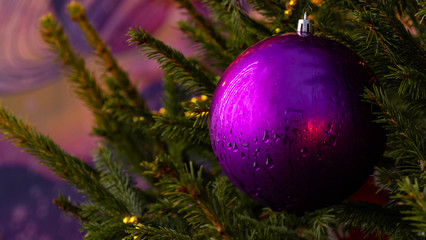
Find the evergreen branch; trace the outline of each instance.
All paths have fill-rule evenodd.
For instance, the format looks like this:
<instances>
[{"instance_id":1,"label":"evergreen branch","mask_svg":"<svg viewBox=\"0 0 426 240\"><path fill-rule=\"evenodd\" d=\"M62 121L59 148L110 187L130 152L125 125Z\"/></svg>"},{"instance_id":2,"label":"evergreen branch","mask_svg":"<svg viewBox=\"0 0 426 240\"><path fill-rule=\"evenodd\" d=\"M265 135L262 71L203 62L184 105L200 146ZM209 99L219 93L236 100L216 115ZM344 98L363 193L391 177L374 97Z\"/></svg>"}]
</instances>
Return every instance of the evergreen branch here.
<instances>
[{"instance_id":1,"label":"evergreen branch","mask_svg":"<svg viewBox=\"0 0 426 240\"><path fill-rule=\"evenodd\" d=\"M118 221L118 217L112 221L111 220L111 215L109 214L104 214L108 212L107 211L104 207L90 201L89 201L82 203L80 206L80 215L90 223L90 222L99 224L107 222L110 223ZM121 216L124 214L118 214Z\"/></svg>"},{"instance_id":2,"label":"evergreen branch","mask_svg":"<svg viewBox=\"0 0 426 240\"><path fill-rule=\"evenodd\" d=\"M189 240L193 239L192 237L185 234L180 233L174 229L163 227L155 227L147 226L139 225L141 226L137 226L133 229L127 231L132 235L127 238L127 239L132 240L130 239L153 240Z\"/></svg>"},{"instance_id":3,"label":"evergreen branch","mask_svg":"<svg viewBox=\"0 0 426 240\"><path fill-rule=\"evenodd\" d=\"M241 48L241 44L244 43L248 46L243 46L243 49L271 35L270 31L262 24L249 17L243 10L242 6L242 2L238 0L203 0L207 5L214 13L218 14L219 19L226 23L230 20L231 24L230 35L236 39L234 48L235 47Z\"/></svg>"},{"instance_id":4,"label":"evergreen branch","mask_svg":"<svg viewBox=\"0 0 426 240\"><path fill-rule=\"evenodd\" d=\"M332 210L333 209L330 209L324 208L308 214L303 217L310 229L309 234L313 235L314 239L326 239L328 236L328 229L333 229L336 225L336 217Z\"/></svg>"},{"instance_id":5,"label":"evergreen branch","mask_svg":"<svg viewBox=\"0 0 426 240\"><path fill-rule=\"evenodd\" d=\"M104 93L97 83L94 77L89 72L85 65L84 59L75 54L62 28L54 19L51 14L47 14L40 20L41 26L41 33L44 40L47 43L57 52L64 65L72 67L74 71L71 79L77 86L76 92L80 97L92 110L98 117L103 115L100 110L102 107L105 100Z\"/></svg>"},{"instance_id":6,"label":"evergreen branch","mask_svg":"<svg viewBox=\"0 0 426 240\"><path fill-rule=\"evenodd\" d=\"M66 198L64 195L60 194L59 195L57 199L53 199L53 204L55 205L61 210L65 212L70 214L71 216L75 217L81 221L87 221L87 219L81 216L80 211L81 213L81 208L73 204L70 197Z\"/></svg>"},{"instance_id":7,"label":"evergreen branch","mask_svg":"<svg viewBox=\"0 0 426 240\"><path fill-rule=\"evenodd\" d=\"M379 235L388 234L392 236L400 236L400 239L416 239L413 235L411 231L412 228L407 223L402 220L403 216L396 208L387 208L374 204L362 202L350 203L352 202L348 202L335 208L335 215L337 218L337 223L341 223L348 227L356 227L361 229L366 235L375 234Z\"/></svg>"},{"instance_id":8,"label":"evergreen branch","mask_svg":"<svg viewBox=\"0 0 426 240\"><path fill-rule=\"evenodd\" d=\"M396 16L395 9L391 4L378 0L366 0L366 4L363 11L357 11L355 20L364 22L366 27L371 33L375 35L378 41L383 47L386 53L393 61L395 66L398 65L407 65L420 71L422 71L426 62L426 56L425 51L421 48L419 44L406 30L404 26Z\"/></svg>"},{"instance_id":9,"label":"evergreen branch","mask_svg":"<svg viewBox=\"0 0 426 240\"><path fill-rule=\"evenodd\" d=\"M146 210L147 196L139 189L135 187L135 182L131 179L129 175L123 171L122 166L119 162L113 160L115 157L110 149L104 147L100 147L94 159L95 164L97 169L101 172L100 177L101 175L100 181L105 188L113 195L115 196L126 205L127 208L130 215L135 215L141 218Z\"/></svg>"},{"instance_id":10,"label":"evergreen branch","mask_svg":"<svg viewBox=\"0 0 426 240\"><path fill-rule=\"evenodd\" d=\"M98 239L107 240L113 240L122 239L128 236L129 234L125 231L129 228L128 224L119 223L105 224L98 223L92 222L86 222L82 223L82 228L81 230L86 232L86 233L84 237L85 240L100 240Z\"/></svg>"},{"instance_id":11,"label":"evergreen branch","mask_svg":"<svg viewBox=\"0 0 426 240\"><path fill-rule=\"evenodd\" d=\"M278 17L283 15L284 11L283 6L285 5L281 2L279 2L271 0L249 0L249 2L253 7L256 10L269 19L273 19L278 18Z\"/></svg>"},{"instance_id":12,"label":"evergreen branch","mask_svg":"<svg viewBox=\"0 0 426 240\"><path fill-rule=\"evenodd\" d=\"M107 81L107 85L111 90L115 94L121 95L133 103L139 109L144 112L150 113L146 105L139 95L135 87L130 82L127 74L118 64L105 43L90 23L81 4L73 1L68 6L68 10L72 20L78 23L80 27L85 34L87 40L95 51L95 54L105 63L105 71L113 76Z\"/></svg>"},{"instance_id":13,"label":"evergreen branch","mask_svg":"<svg viewBox=\"0 0 426 240\"><path fill-rule=\"evenodd\" d=\"M426 160L426 151L425 147L426 131L423 129L417 128L411 124L407 118L390 103L386 94L384 91L374 86L374 93L368 90L364 96L365 99L379 106L381 110L380 115L388 123L385 127L388 131L388 138L389 136L388 144L392 146L393 150L390 154L398 160L412 161L414 165Z\"/></svg>"},{"instance_id":14,"label":"evergreen branch","mask_svg":"<svg viewBox=\"0 0 426 240\"><path fill-rule=\"evenodd\" d=\"M80 190L85 195L95 202L105 207L110 211L115 213L120 212L125 212L124 206L112 195L103 187L99 184L99 173L83 161L66 153L48 137L39 133L32 127L23 123L1 106L0 111L0 128L5 135L4 137L33 156L37 157L41 163L47 166L56 174Z\"/></svg>"},{"instance_id":15,"label":"evergreen branch","mask_svg":"<svg viewBox=\"0 0 426 240\"><path fill-rule=\"evenodd\" d=\"M196 25L200 26L201 29L203 33L204 33L216 44L224 51L226 48L226 39L222 37L222 36L215 28L212 22L210 21L197 11L191 2L192 1L186 0L175 0L175 2L179 3L181 7L185 8L193 20L195 21Z\"/></svg>"},{"instance_id":16,"label":"evergreen branch","mask_svg":"<svg viewBox=\"0 0 426 240\"><path fill-rule=\"evenodd\" d=\"M412 226L416 228L414 232L417 232L419 235L424 234L426 227L426 203L425 199L426 195L426 187L421 190L416 178L413 184L407 176L405 179L399 182L399 193L394 197L400 200L399 204L410 208L401 212L405 215L402 220L408 221Z\"/></svg>"},{"instance_id":17,"label":"evergreen branch","mask_svg":"<svg viewBox=\"0 0 426 240\"><path fill-rule=\"evenodd\" d=\"M163 162L174 170L177 175L169 175L169 177L160 179L158 185L162 187L162 194L174 203L179 212L185 214L184 218L185 218L195 231L194 235L196 237L217 235L225 239L231 239L225 227L227 227L222 220L223 214L219 214L214 210L219 210L224 208L219 207L211 209L212 206L219 204L224 204L221 200L212 205L212 198L216 197L219 195L214 193L214 188L204 186L202 174L203 168L201 167L196 173L191 161L188 166L178 159L173 159L168 156L164 155L157 158L157 160ZM225 191L230 188L223 188L219 190ZM226 201L225 205L230 203L230 201Z\"/></svg>"},{"instance_id":18,"label":"evergreen branch","mask_svg":"<svg viewBox=\"0 0 426 240\"><path fill-rule=\"evenodd\" d=\"M156 115L158 116L154 116L155 122L154 127L153 125L152 130L162 134L162 136L166 136L171 139L178 139L183 140L188 142L205 143L209 143L210 139L207 126L204 124L197 124L197 119L190 119L186 117L170 116Z\"/></svg>"},{"instance_id":19,"label":"evergreen branch","mask_svg":"<svg viewBox=\"0 0 426 240\"><path fill-rule=\"evenodd\" d=\"M398 91L398 93L402 95L409 94L413 100L426 99L426 72L420 72L415 69L405 66L398 65L398 68L389 67L393 72L385 77L389 78L402 79Z\"/></svg>"},{"instance_id":20,"label":"evergreen branch","mask_svg":"<svg viewBox=\"0 0 426 240\"><path fill-rule=\"evenodd\" d=\"M203 49L205 49L206 55L210 57L215 59L214 65L219 67L222 70L226 69L233 60L235 59L239 52L231 53L225 48L222 48L216 41L212 41L211 37L199 28L191 26L188 21L181 21L177 24L179 24L180 30L190 36L190 38L197 43L200 43Z\"/></svg>"},{"instance_id":21,"label":"evergreen branch","mask_svg":"<svg viewBox=\"0 0 426 240\"><path fill-rule=\"evenodd\" d=\"M185 96L184 97L184 92L180 89L176 82L168 75L166 75L163 80L163 87L164 89L162 103L168 115L177 116L182 115L183 113L183 108L181 104L180 104L183 100Z\"/></svg>"},{"instance_id":22,"label":"evergreen branch","mask_svg":"<svg viewBox=\"0 0 426 240\"><path fill-rule=\"evenodd\" d=\"M136 29L132 29L128 32L130 37L129 42L133 45L139 46L141 50L147 52L147 57L156 59L161 66L161 68L167 72L171 77L180 83L190 92L195 92L209 94L209 95L213 94L215 87L215 75L210 73L203 72L195 61L191 61L185 58L183 54L166 45L162 42L154 38L142 29L138 28Z\"/></svg>"},{"instance_id":23,"label":"evergreen branch","mask_svg":"<svg viewBox=\"0 0 426 240\"><path fill-rule=\"evenodd\" d=\"M287 239L301 239L304 234L299 228L303 223L302 219L292 214L290 214L284 211L280 212L275 212L268 208L264 208L260 216L261 220L264 220L259 222L255 219L251 220L253 224L257 229L255 229L257 235L261 239L269 239L273 240Z\"/></svg>"},{"instance_id":24,"label":"evergreen branch","mask_svg":"<svg viewBox=\"0 0 426 240\"><path fill-rule=\"evenodd\" d=\"M33 156L39 158L41 162L52 170L59 176L67 180L78 188L91 183L99 178L99 174L90 166L81 160L66 153L48 137L37 132L34 128L29 125L25 124L1 106L0 109L0 128L4 134L4 138L8 140ZM75 176L83 175L83 178L74 178L76 173L79 173Z\"/></svg>"},{"instance_id":25,"label":"evergreen branch","mask_svg":"<svg viewBox=\"0 0 426 240\"><path fill-rule=\"evenodd\" d=\"M106 98L104 93L101 88L97 85L95 78L89 72L85 65L84 59L76 55L72 49L66 36L61 26L59 26L56 22L50 13L41 19L41 32L44 40L52 46L66 66L71 66L74 70L74 74L70 80L77 84L76 93L82 98L95 114L97 123L97 127L94 129L94 133L105 138L114 144L123 152L128 156L127 160L135 161L142 156L148 160L151 158L149 148L140 149L141 136L144 134L134 135L132 129L128 126L124 125L113 116L115 111L123 106L113 108L105 109L105 103L118 99L116 98ZM150 119L150 113L143 115ZM116 106L121 104L114 102L112 105ZM133 162L135 166L138 166L139 162ZM103 110L113 110L113 113ZM128 104L123 105L127 106Z\"/></svg>"},{"instance_id":26,"label":"evergreen branch","mask_svg":"<svg viewBox=\"0 0 426 240\"><path fill-rule=\"evenodd\" d=\"M150 216L150 222L146 224L152 227L160 227L171 228L182 234L192 236L193 232L186 220L185 220L183 215L179 213L177 209L173 205L175 204L171 202L166 198L157 198L158 201L150 206L148 214Z\"/></svg>"},{"instance_id":27,"label":"evergreen branch","mask_svg":"<svg viewBox=\"0 0 426 240\"><path fill-rule=\"evenodd\" d=\"M426 15L426 7L425 9L424 7L426 4L426 1L422 1L424 2L418 2L419 7L420 6L423 6L423 7L423 8L419 8L421 9L415 14L416 17L420 17L421 18L420 23L421 24L424 19Z\"/></svg>"}]
</instances>

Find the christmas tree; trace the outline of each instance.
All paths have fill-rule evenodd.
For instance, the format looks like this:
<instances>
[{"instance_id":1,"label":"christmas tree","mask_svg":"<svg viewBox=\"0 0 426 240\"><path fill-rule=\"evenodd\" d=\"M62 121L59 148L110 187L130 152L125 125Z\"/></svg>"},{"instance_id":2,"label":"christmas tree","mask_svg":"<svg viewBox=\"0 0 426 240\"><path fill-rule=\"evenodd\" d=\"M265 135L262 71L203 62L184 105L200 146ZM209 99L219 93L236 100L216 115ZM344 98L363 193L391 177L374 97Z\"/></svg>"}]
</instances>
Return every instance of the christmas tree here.
<instances>
[{"instance_id":1,"label":"christmas tree","mask_svg":"<svg viewBox=\"0 0 426 240\"><path fill-rule=\"evenodd\" d=\"M425 27L424 22L426 2L399 0L329 0L319 1L251 0L246 1L212 0L195 5L189 0L175 0L186 11L190 18L179 22L179 27L199 47L203 54L200 58L191 58L168 46L140 28L129 29L129 43L137 47L149 58L155 59L164 71L162 109L158 112L151 111L88 20L82 6L74 1L67 6L71 20L77 22L104 68L102 78L97 80L87 67L83 58L73 50L63 29L50 13L41 18L41 34L65 66L71 70L70 79L75 85L75 92L91 109L95 117L93 133L103 139L93 155L93 166L65 152L49 138L15 117L4 107L0 107L0 128L7 139L37 158L59 176L78 189L87 201L78 204L62 194L53 202L72 217L79 218L86 239L328 239L334 230L357 228L365 234L391 239L418 239L426 236L426 177L424 168L426 128L426 56L424 48ZM387 132L386 149L381 159L377 159L374 175L379 191L390 197L384 206L366 202L345 201L297 215L263 206L241 192L223 175L210 143L208 119L214 91L223 72L245 49L262 40L283 33L296 32L296 22L306 10L315 22L316 34L342 43L358 54L371 69L378 83L371 89L366 88L362 97L364 101L371 103L376 122ZM138 179L146 180L148 187L141 189L135 184Z\"/></svg>"}]
</instances>

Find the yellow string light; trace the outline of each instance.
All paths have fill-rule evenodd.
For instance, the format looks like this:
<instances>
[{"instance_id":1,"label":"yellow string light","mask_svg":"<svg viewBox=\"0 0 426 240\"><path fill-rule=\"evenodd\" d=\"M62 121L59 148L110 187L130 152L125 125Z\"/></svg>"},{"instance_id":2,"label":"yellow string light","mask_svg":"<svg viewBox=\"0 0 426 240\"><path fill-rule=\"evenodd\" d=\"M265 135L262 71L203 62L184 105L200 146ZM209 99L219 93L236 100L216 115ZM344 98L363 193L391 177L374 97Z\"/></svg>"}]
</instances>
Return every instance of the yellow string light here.
<instances>
[{"instance_id":1,"label":"yellow string light","mask_svg":"<svg viewBox=\"0 0 426 240\"><path fill-rule=\"evenodd\" d=\"M209 98L205 95L201 95L201 100L203 101L205 101Z\"/></svg>"},{"instance_id":2,"label":"yellow string light","mask_svg":"<svg viewBox=\"0 0 426 240\"><path fill-rule=\"evenodd\" d=\"M146 119L142 116L138 116L140 117L135 116L134 118L133 116L133 122L136 122L145 120Z\"/></svg>"},{"instance_id":3,"label":"yellow string light","mask_svg":"<svg viewBox=\"0 0 426 240\"><path fill-rule=\"evenodd\" d=\"M134 216L132 216L129 220L130 223L133 223L138 219Z\"/></svg>"},{"instance_id":4,"label":"yellow string light","mask_svg":"<svg viewBox=\"0 0 426 240\"><path fill-rule=\"evenodd\" d=\"M126 218L123 218L123 223L127 224L129 222L129 218L128 217L124 217Z\"/></svg>"},{"instance_id":5,"label":"yellow string light","mask_svg":"<svg viewBox=\"0 0 426 240\"><path fill-rule=\"evenodd\" d=\"M295 2L294 1L290 1L289 3L291 6L295 4Z\"/></svg>"},{"instance_id":6,"label":"yellow string light","mask_svg":"<svg viewBox=\"0 0 426 240\"><path fill-rule=\"evenodd\" d=\"M289 10L285 10L284 12L287 16L290 12Z\"/></svg>"},{"instance_id":7,"label":"yellow string light","mask_svg":"<svg viewBox=\"0 0 426 240\"><path fill-rule=\"evenodd\" d=\"M275 31L276 34L280 33L281 29L280 31L280 28L276 28Z\"/></svg>"},{"instance_id":8,"label":"yellow string light","mask_svg":"<svg viewBox=\"0 0 426 240\"><path fill-rule=\"evenodd\" d=\"M161 108L159 111L160 114L165 114L167 112L165 108Z\"/></svg>"},{"instance_id":9,"label":"yellow string light","mask_svg":"<svg viewBox=\"0 0 426 240\"><path fill-rule=\"evenodd\" d=\"M194 98L191 98L191 102L196 103L197 102L197 98L196 97L192 97Z\"/></svg>"}]
</instances>

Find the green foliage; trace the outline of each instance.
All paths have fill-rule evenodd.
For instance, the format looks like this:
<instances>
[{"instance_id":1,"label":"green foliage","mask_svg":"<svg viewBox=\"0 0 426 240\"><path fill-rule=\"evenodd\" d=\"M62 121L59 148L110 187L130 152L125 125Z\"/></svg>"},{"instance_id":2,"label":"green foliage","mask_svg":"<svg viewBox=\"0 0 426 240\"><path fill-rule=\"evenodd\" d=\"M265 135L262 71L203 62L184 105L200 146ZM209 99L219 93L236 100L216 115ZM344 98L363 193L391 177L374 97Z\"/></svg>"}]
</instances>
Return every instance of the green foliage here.
<instances>
[{"instance_id":1,"label":"green foliage","mask_svg":"<svg viewBox=\"0 0 426 240\"><path fill-rule=\"evenodd\" d=\"M408 177L399 182L399 192L395 197L400 201L399 204L409 207L403 209L402 213L405 214L404 220L407 220L415 229L419 236L425 237L426 221L426 203L425 199L426 195L426 187L421 188L416 180L413 184Z\"/></svg>"},{"instance_id":2,"label":"green foliage","mask_svg":"<svg viewBox=\"0 0 426 240\"><path fill-rule=\"evenodd\" d=\"M148 57L157 60L163 70L168 73L168 75L183 85L187 89L188 93L197 93L212 94L215 88L215 78L213 74L209 72L205 72L201 69L202 67L194 60L186 59L183 54L166 45L162 42L154 38L140 27L136 29L131 29L129 32L130 39L129 40L130 44L138 46L142 51L146 52Z\"/></svg>"},{"instance_id":3,"label":"green foliage","mask_svg":"<svg viewBox=\"0 0 426 240\"><path fill-rule=\"evenodd\" d=\"M402 221L402 215L398 207L384 207L374 204L359 202L352 203L348 202L336 207L334 214L338 217L338 222L342 223L347 227L358 227L368 235L373 234L380 236L387 234L396 237L393 239L416 239L416 236L412 233L412 229L406 222Z\"/></svg>"},{"instance_id":4,"label":"green foliage","mask_svg":"<svg viewBox=\"0 0 426 240\"><path fill-rule=\"evenodd\" d=\"M227 47L243 49L271 35L269 29L267 28L261 23L249 17L242 4L242 1L238 0L215 0L209 1L205 0L204 2L211 11L215 13L216 19L217 21L222 23L228 28L228 32L233 34L230 36L231 44Z\"/></svg>"},{"instance_id":5,"label":"green foliage","mask_svg":"<svg viewBox=\"0 0 426 240\"><path fill-rule=\"evenodd\" d=\"M112 94L119 96L123 98L127 98L130 102L142 112L146 114L150 112L146 106L142 98L139 97L139 94L134 86L130 82L127 73L119 66L106 45L90 23L87 18L83 7L79 3L73 2L68 5L68 9L71 19L77 22L84 33L87 40L91 46L95 51L96 56L103 62L106 73L109 75L106 82Z\"/></svg>"},{"instance_id":6,"label":"green foliage","mask_svg":"<svg viewBox=\"0 0 426 240\"><path fill-rule=\"evenodd\" d=\"M356 228L369 235L392 239L420 239L426 231L426 175L425 166L426 150L425 143L426 129L425 38L424 9L425 3L406 0L324 0L318 5L297 1L274 0L249 0L247 4L237 0L223 0L203 1L208 14L202 15L190 0L174 0L187 12L189 19L179 23L180 29L200 47L203 59L190 58L153 37L141 28L129 30L130 43L139 47L146 56L156 60L165 73L163 107L158 113L150 111L123 69L119 66L108 48L90 24L80 4L73 2L67 7L72 20L77 22L104 69L101 79L105 84L100 84L86 67L84 59L74 52L62 28L50 14L41 19L41 34L65 66L71 68L70 81L74 83L76 92L95 114L94 133L107 141L94 152L95 168L64 152L52 140L20 121L5 109L0 107L0 128L6 138L36 157L58 175L80 190L87 201L77 205L61 194L54 202L61 209L80 220L87 239L329 239L333 230ZM363 99L375 105L377 120L387 131L387 150L384 158L376 167L376 178L381 187L391 198L385 206L361 202L345 202L299 216L264 208L236 189L229 180L220 174L220 168L211 149L208 126L211 99L219 77L232 60L247 47L276 33L293 32L298 18L308 9L313 17L319 34L340 41L359 55L374 72L377 86L365 91ZM143 188L139 187L136 180L147 185Z\"/></svg>"}]
</instances>

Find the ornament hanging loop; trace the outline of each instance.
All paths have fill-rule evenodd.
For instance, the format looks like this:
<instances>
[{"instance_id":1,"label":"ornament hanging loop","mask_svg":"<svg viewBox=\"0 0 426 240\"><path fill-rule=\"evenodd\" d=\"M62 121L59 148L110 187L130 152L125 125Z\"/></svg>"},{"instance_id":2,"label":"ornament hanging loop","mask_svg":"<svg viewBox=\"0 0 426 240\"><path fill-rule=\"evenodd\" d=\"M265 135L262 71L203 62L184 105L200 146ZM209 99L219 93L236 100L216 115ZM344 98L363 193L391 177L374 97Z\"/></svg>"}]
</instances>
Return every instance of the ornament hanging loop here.
<instances>
[{"instance_id":1,"label":"ornament hanging loop","mask_svg":"<svg viewBox=\"0 0 426 240\"><path fill-rule=\"evenodd\" d=\"M312 8L309 4L309 1L307 0L306 3L306 4L302 10L302 12L304 12L306 16L306 14L305 10L307 6L310 10L309 13L312 13L313 9Z\"/></svg>"},{"instance_id":2,"label":"ornament hanging loop","mask_svg":"<svg viewBox=\"0 0 426 240\"><path fill-rule=\"evenodd\" d=\"M309 20L308 17L307 12L304 12L304 17L303 19L299 19L297 29L297 33L301 36L305 37L306 36L312 35L314 32L314 25L313 21ZM307 3L307 6L312 9Z\"/></svg>"}]
</instances>

